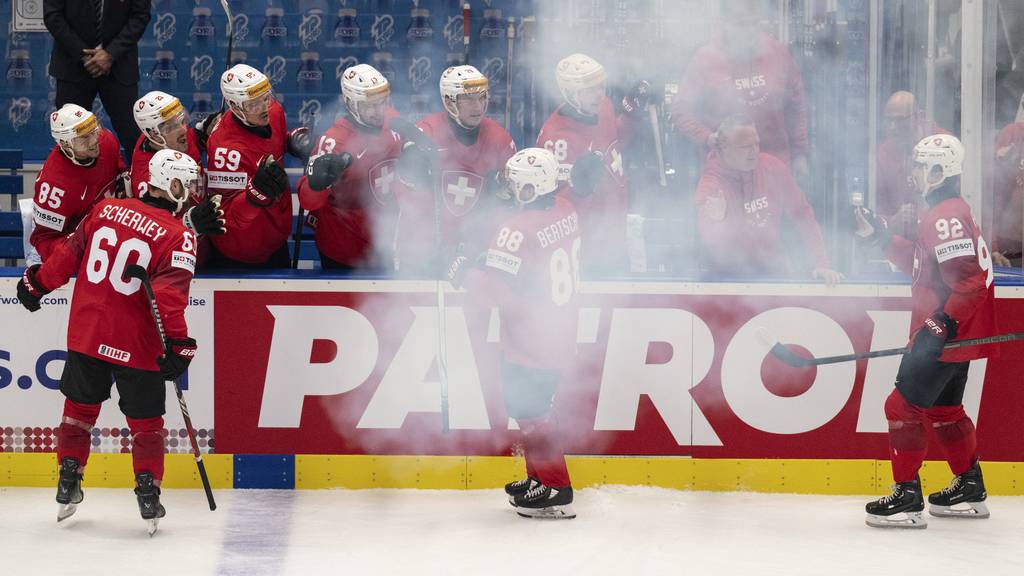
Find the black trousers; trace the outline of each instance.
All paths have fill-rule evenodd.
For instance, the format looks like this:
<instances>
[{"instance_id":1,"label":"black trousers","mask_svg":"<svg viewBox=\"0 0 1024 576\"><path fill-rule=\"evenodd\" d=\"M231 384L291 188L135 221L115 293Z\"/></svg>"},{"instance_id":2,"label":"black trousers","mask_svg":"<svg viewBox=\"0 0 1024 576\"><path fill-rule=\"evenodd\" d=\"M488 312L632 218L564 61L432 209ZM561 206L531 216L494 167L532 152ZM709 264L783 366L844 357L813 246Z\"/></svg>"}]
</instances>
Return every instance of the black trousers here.
<instances>
[{"instance_id":1,"label":"black trousers","mask_svg":"<svg viewBox=\"0 0 1024 576\"><path fill-rule=\"evenodd\" d=\"M132 110L135 102L139 97L137 83L125 85L108 75L97 79L91 78L81 81L56 81L55 105L58 109L68 103L77 104L91 111L95 99L98 94L123 150L122 155L129 166L135 145L141 133L134 119Z\"/></svg>"}]
</instances>

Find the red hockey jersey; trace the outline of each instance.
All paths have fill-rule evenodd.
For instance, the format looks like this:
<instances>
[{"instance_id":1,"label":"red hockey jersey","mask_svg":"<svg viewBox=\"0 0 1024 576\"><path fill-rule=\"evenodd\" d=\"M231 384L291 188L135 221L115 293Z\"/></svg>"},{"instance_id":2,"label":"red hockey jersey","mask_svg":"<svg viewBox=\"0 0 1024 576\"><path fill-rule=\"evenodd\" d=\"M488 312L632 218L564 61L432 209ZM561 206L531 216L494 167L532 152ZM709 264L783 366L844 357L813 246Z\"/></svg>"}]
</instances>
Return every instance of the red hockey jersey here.
<instances>
[{"instance_id":1,"label":"red hockey jersey","mask_svg":"<svg viewBox=\"0 0 1024 576\"><path fill-rule=\"evenodd\" d=\"M64 285L73 274L77 274L68 326L68 349L116 364L152 371L159 369L156 360L164 351L150 309L148 298L138 279L126 280L124 274L126 265L136 263L147 269L167 336L172 339L186 338L188 333L184 315L196 258L194 237L172 213L135 199L109 199L102 201L91 210L79 227L43 264L36 277L45 289L52 290Z\"/></svg>"},{"instance_id":2,"label":"red hockey jersey","mask_svg":"<svg viewBox=\"0 0 1024 576\"><path fill-rule=\"evenodd\" d=\"M132 158L130 177L131 181L130 197L140 198L145 194L148 188L149 174L149 163L155 153L141 146L147 139L144 134L138 138ZM200 149L194 128L189 127L186 136L188 148L186 152L198 165L202 166ZM200 202L204 199L192 197L189 202L193 205Z\"/></svg>"},{"instance_id":3,"label":"red hockey jersey","mask_svg":"<svg viewBox=\"0 0 1024 576\"><path fill-rule=\"evenodd\" d=\"M813 267L829 267L822 236L811 207L785 164L769 154L760 154L756 168L750 172L742 172L726 167L716 151L709 155L697 189L698 228L702 244L701 261L711 272L726 275L786 275L792 268L782 242L781 227L784 222L796 229Z\"/></svg>"},{"instance_id":4,"label":"red hockey jersey","mask_svg":"<svg viewBox=\"0 0 1024 576\"><path fill-rule=\"evenodd\" d=\"M226 234L210 238L215 248L229 259L254 264L264 263L286 242L291 231L292 215L291 189L285 191L277 201L266 207L256 206L247 201L245 190L257 170L258 162L265 156L272 155L279 162L284 162L288 135L284 108L272 98L269 107L270 137L263 138L250 131L231 113L224 113L211 133L207 143L207 195L222 194L222 208L225 214Z\"/></svg>"},{"instance_id":5,"label":"red hockey jersey","mask_svg":"<svg viewBox=\"0 0 1024 576\"><path fill-rule=\"evenodd\" d=\"M929 198L936 203L921 218L918 226L916 243L894 234L886 249L886 256L901 270L913 276L912 291L913 307L911 325L911 341L926 318L941 309L958 323L957 339L968 339L995 335L997 330L991 254L967 203L960 196L947 193L944 198ZM943 353L940 360L946 362L959 362L997 355L998 349L978 346L950 350ZM931 194L943 194L942 189Z\"/></svg>"},{"instance_id":6,"label":"red hockey jersey","mask_svg":"<svg viewBox=\"0 0 1024 576\"><path fill-rule=\"evenodd\" d=\"M506 162L517 150L509 133L499 124L488 118L482 120L475 142L467 145L457 138L447 112L438 112L421 120L417 125L432 141L436 149L440 166L440 181L443 203L441 214L441 246L444 254L453 254L460 243L471 245L477 250L485 248L493 228L492 216L495 198L481 198L485 179L490 174L503 168ZM402 184L398 186L396 194L400 209L400 216L397 237L398 260L402 269L419 267L428 262L435 248L435 211L433 190L418 190Z\"/></svg>"},{"instance_id":7,"label":"red hockey jersey","mask_svg":"<svg viewBox=\"0 0 1024 576\"><path fill-rule=\"evenodd\" d=\"M126 169L120 153L120 145L112 133L102 128L99 143L100 153L95 163L89 167L76 165L56 146L50 152L35 182L34 204L33 208L35 227L29 241L44 261L50 256L60 242L75 229L92 207L101 199L113 196L118 175Z\"/></svg>"},{"instance_id":8,"label":"red hockey jersey","mask_svg":"<svg viewBox=\"0 0 1024 576\"><path fill-rule=\"evenodd\" d=\"M581 248L580 219L571 202L562 195L558 195L549 209L527 209L516 213L502 223L487 252L485 269L472 269L466 275L466 286L473 300L488 305L497 305L500 310L500 338L504 358L508 361L533 368L550 369L566 369L575 358L578 315L579 256Z\"/></svg>"},{"instance_id":9,"label":"red hockey jersey","mask_svg":"<svg viewBox=\"0 0 1024 576\"><path fill-rule=\"evenodd\" d=\"M593 194L585 198L573 198L572 202L576 207L582 220L586 249L583 257L588 267L593 263L600 263L602 268L625 271L627 266L626 253L626 220L629 196L621 151L632 140L635 124L624 117L616 117L611 101L605 97L595 121L591 123L578 118L565 103L559 106L546 121L537 138L537 145L553 152L560 165L560 180L568 181L573 165L578 157L591 152L600 152L605 162L606 176Z\"/></svg>"},{"instance_id":10,"label":"red hockey jersey","mask_svg":"<svg viewBox=\"0 0 1024 576\"><path fill-rule=\"evenodd\" d=\"M733 61L723 48L724 39L720 37L699 49L690 63L679 85L679 93L673 104L673 118L677 129L701 146L727 116L742 112L747 114L755 121L762 151L776 156L788 164L791 156L806 156L808 152L807 120L802 75L785 45L765 34L760 34L758 54L749 62Z\"/></svg>"},{"instance_id":11,"label":"red hockey jersey","mask_svg":"<svg viewBox=\"0 0 1024 576\"><path fill-rule=\"evenodd\" d=\"M318 140L313 155L348 152L352 157L352 163L342 174L339 180L326 190L318 192L309 188L307 178L303 176L298 185L299 200L302 207L310 212L310 221L315 222L315 241L321 253L336 262L353 267L374 266L391 267L397 217L395 162L402 149L402 139L389 128L389 120L398 114L389 108L383 128L371 132L356 126L347 118L338 119Z\"/></svg>"}]
</instances>

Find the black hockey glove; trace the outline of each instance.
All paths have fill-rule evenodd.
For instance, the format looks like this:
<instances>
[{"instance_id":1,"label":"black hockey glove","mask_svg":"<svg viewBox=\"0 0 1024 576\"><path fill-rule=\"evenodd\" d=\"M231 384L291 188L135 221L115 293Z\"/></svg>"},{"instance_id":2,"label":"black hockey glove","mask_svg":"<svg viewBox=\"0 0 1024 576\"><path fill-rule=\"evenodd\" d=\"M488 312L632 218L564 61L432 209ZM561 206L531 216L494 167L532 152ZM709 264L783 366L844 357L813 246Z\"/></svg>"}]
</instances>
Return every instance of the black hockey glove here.
<instances>
[{"instance_id":1,"label":"black hockey glove","mask_svg":"<svg viewBox=\"0 0 1024 576\"><path fill-rule=\"evenodd\" d=\"M210 134L220 119L221 113L219 111L210 114L207 118L196 123L195 128L195 133L199 147L205 151L207 147L207 142Z\"/></svg>"},{"instance_id":2,"label":"black hockey glove","mask_svg":"<svg viewBox=\"0 0 1024 576\"><path fill-rule=\"evenodd\" d=\"M625 95L621 101L623 112L630 115L637 115L646 111L650 101L651 86L647 81L641 80L635 84L633 88Z\"/></svg>"},{"instance_id":3,"label":"black hockey glove","mask_svg":"<svg viewBox=\"0 0 1024 576\"><path fill-rule=\"evenodd\" d=\"M221 195L217 194L208 198L198 205L190 208L186 211L182 219L185 226L197 236L208 235L223 235L226 231L224 213L220 206L221 202Z\"/></svg>"},{"instance_id":4,"label":"black hockey glove","mask_svg":"<svg viewBox=\"0 0 1024 576\"><path fill-rule=\"evenodd\" d=\"M287 143L287 150L290 155L306 162L313 147L313 141L309 129L305 127L300 127L289 132Z\"/></svg>"},{"instance_id":5,"label":"black hockey glove","mask_svg":"<svg viewBox=\"0 0 1024 576\"><path fill-rule=\"evenodd\" d=\"M178 379L187 369L190 363L194 359L197 348L197 344L195 339L189 337L182 340L168 340L169 353L158 358L157 361L161 374L165 380L173 381Z\"/></svg>"},{"instance_id":6,"label":"black hockey glove","mask_svg":"<svg viewBox=\"0 0 1024 576\"><path fill-rule=\"evenodd\" d=\"M352 162L352 157L347 151L340 154L326 154L310 157L306 165L305 175L307 176L307 182L312 190L319 192L325 190L334 184Z\"/></svg>"},{"instance_id":7,"label":"black hockey glove","mask_svg":"<svg viewBox=\"0 0 1024 576\"><path fill-rule=\"evenodd\" d=\"M910 360L917 362L930 362L937 361L943 351L945 344L957 336L957 322L940 309L926 319L914 337L910 352Z\"/></svg>"},{"instance_id":8,"label":"black hockey glove","mask_svg":"<svg viewBox=\"0 0 1024 576\"><path fill-rule=\"evenodd\" d=\"M248 203L262 207L271 206L288 188L288 177L282 165L271 156L266 156L259 162L257 171L250 180L246 190Z\"/></svg>"},{"instance_id":9,"label":"black hockey glove","mask_svg":"<svg viewBox=\"0 0 1024 576\"><path fill-rule=\"evenodd\" d=\"M17 297L23 306L31 312L38 311L41 307L40 302L43 296L51 292L46 289L36 280L35 276L41 266L39 263L26 269L21 280L17 286Z\"/></svg>"},{"instance_id":10,"label":"black hockey glove","mask_svg":"<svg viewBox=\"0 0 1024 576\"><path fill-rule=\"evenodd\" d=\"M407 184L417 187L423 187L430 191L432 182L434 161L433 152L413 143L406 143L396 163L396 171L399 178Z\"/></svg>"},{"instance_id":11,"label":"black hockey glove","mask_svg":"<svg viewBox=\"0 0 1024 576\"><path fill-rule=\"evenodd\" d=\"M573 190L574 195L581 198L589 196L594 193L604 174L605 168L603 157L600 152L591 152L576 159L570 174L570 180Z\"/></svg>"},{"instance_id":12,"label":"black hockey glove","mask_svg":"<svg viewBox=\"0 0 1024 576\"><path fill-rule=\"evenodd\" d=\"M862 207L854 207L854 225L855 229L854 234L860 241L869 246L876 246L884 250L891 238L892 234L887 225L885 219L879 216L869 209Z\"/></svg>"}]
</instances>

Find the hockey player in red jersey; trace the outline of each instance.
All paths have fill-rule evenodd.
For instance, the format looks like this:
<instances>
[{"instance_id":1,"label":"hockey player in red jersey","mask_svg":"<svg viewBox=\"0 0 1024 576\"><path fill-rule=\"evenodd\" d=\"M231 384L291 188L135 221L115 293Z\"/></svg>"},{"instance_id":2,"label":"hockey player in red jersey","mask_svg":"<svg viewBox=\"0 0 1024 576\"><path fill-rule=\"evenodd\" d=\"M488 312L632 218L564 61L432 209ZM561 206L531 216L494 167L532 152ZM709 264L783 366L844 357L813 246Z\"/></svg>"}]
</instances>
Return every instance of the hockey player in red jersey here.
<instances>
[{"instance_id":1,"label":"hockey player in red jersey","mask_svg":"<svg viewBox=\"0 0 1024 576\"><path fill-rule=\"evenodd\" d=\"M565 194L557 194L559 165L553 153L543 149L530 148L517 152L507 163L502 176L518 209L499 225L485 255L471 261L465 256L456 257L448 274L454 285L464 284L472 298L486 306L499 306L502 355L501 373L507 416L515 418L524 436L527 478L505 485L510 501L523 517L574 518L573 494L552 406L558 384L575 358L578 309L576 291L578 283L581 242L579 217Z\"/></svg>"},{"instance_id":2,"label":"hockey player in red jersey","mask_svg":"<svg viewBox=\"0 0 1024 576\"><path fill-rule=\"evenodd\" d=\"M62 241L75 230L78 224L96 203L106 197L123 194L124 182L121 175L126 169L120 153L120 145L112 133L102 127L94 114L77 105L68 104L50 114L50 129L56 144L48 156L35 182L33 217L35 226L29 240L44 262Z\"/></svg>"},{"instance_id":3,"label":"hockey player in red jersey","mask_svg":"<svg viewBox=\"0 0 1024 576\"><path fill-rule=\"evenodd\" d=\"M91 432L115 379L120 398L119 404L132 434L132 455L140 513L155 529L155 523L165 512L158 499L164 468L164 444L165 380L175 380L186 370L196 351L196 341L189 337L184 315L195 264L195 236L182 225L179 213L200 182L199 166L185 153L162 149L151 158L149 190L142 199L105 199L96 204L72 235L41 265L29 267L17 287L18 298L29 311L39 310L42 296L62 286L77 273L68 327L68 356L59 388L66 398L57 437L57 455L60 468L57 495L59 522L72 514L83 498L81 483L89 456ZM149 272L170 350L166 356L141 280L125 278L125 267L137 263Z\"/></svg>"},{"instance_id":4,"label":"hockey player in red jersey","mask_svg":"<svg viewBox=\"0 0 1024 576\"><path fill-rule=\"evenodd\" d=\"M200 146L195 130L188 125L188 116L179 99L161 91L152 91L140 98L133 107L134 118L141 132L132 159L130 196L141 197L145 195L149 180L149 162L158 150L169 149L188 154L197 164L201 165ZM183 211L182 221L197 237L199 244L200 263L208 249L208 235L225 234L225 224L220 206L221 197L217 195L206 197L205 186L197 186L197 193L189 198Z\"/></svg>"},{"instance_id":5,"label":"hockey player in red jersey","mask_svg":"<svg viewBox=\"0 0 1024 576\"><path fill-rule=\"evenodd\" d=\"M987 518L986 494L977 453L974 422L965 414L962 401L971 360L995 355L987 348L969 347L943 351L946 342L955 338L970 339L996 334L992 257L966 202L959 194L964 148L955 136L939 134L925 137L915 147L913 177L929 208L920 219L915 242L888 232L882 219L863 209L856 211L858 235L883 248L888 258L902 270L913 276L912 292L913 304L910 352L902 358L893 391L885 402L894 485L892 494L866 505L869 526L925 528L927 524L922 515L924 504L918 472L928 449L928 428L932 428L955 478L946 489L928 496L932 516Z\"/></svg>"},{"instance_id":6,"label":"hockey player in red jersey","mask_svg":"<svg viewBox=\"0 0 1024 576\"><path fill-rule=\"evenodd\" d=\"M489 240L491 217L499 200L493 193L496 175L516 150L512 137L503 127L485 116L489 97L487 77L472 66L464 65L446 68L440 79L440 92L444 110L425 117L417 125L429 140L436 157L408 142L396 167L403 184L396 189L401 214L397 234L397 269L404 274L423 272L433 260L433 251L440 246L442 262L448 262L458 253L477 253ZM439 214L435 214L435 188L439 184L441 198ZM437 243L435 227L440 227L441 239ZM434 169L439 170L439 182L434 181Z\"/></svg>"},{"instance_id":7,"label":"hockey player in red jersey","mask_svg":"<svg viewBox=\"0 0 1024 576\"><path fill-rule=\"evenodd\" d=\"M307 164L306 173L298 185L299 202L310 213L310 222L315 222L315 239L323 268L344 270L361 269L392 269L394 239L397 217L395 161L402 149L401 138L389 128L389 120L398 115L390 106L390 87L387 79L371 65L361 64L346 69L342 74L341 89L348 116L340 118L319 138Z\"/></svg>"},{"instance_id":8,"label":"hockey player in red jersey","mask_svg":"<svg viewBox=\"0 0 1024 576\"><path fill-rule=\"evenodd\" d=\"M640 82L624 99L624 114L617 116L609 99L605 96L606 74L602 65L584 54L573 54L560 61L556 70L556 78L564 100L545 122L537 139L537 146L552 151L560 164L562 180L569 180L571 173L574 188L595 189L593 196L575 199L586 236L587 252L583 254L584 271L605 274L623 273L627 271L626 244L626 224L629 196L621 151L632 140L636 124L632 117L646 109L649 88L646 82Z\"/></svg>"},{"instance_id":9,"label":"hockey player in red jersey","mask_svg":"<svg viewBox=\"0 0 1024 576\"><path fill-rule=\"evenodd\" d=\"M291 229L292 215L291 189L283 165L285 152L302 158L308 149L308 130L303 127L288 133L284 109L273 97L270 82L264 74L246 64L237 64L222 74L220 90L231 111L218 117L209 132L207 143L207 188L209 194L221 194L226 223L226 234L210 238L213 248L208 266L220 268L289 268L291 263L286 244Z\"/></svg>"}]
</instances>

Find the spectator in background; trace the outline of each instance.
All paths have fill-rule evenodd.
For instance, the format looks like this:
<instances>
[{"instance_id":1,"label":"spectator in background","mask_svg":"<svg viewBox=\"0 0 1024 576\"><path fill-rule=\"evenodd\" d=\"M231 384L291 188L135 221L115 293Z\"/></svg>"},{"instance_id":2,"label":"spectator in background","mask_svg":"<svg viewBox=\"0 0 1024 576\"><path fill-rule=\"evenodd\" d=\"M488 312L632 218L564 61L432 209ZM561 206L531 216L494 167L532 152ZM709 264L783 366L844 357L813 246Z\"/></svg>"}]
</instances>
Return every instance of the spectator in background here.
<instances>
[{"instance_id":1,"label":"spectator in background","mask_svg":"<svg viewBox=\"0 0 1024 576\"><path fill-rule=\"evenodd\" d=\"M717 129L716 148L709 154L697 189L698 227L702 248L702 263L712 274L731 277L750 276L781 277L797 271L807 257L812 261L810 275L831 285L842 281L843 275L831 269L825 251L823 239L812 209L786 165L774 156L760 152L760 138L753 119L744 114L737 114L726 119ZM780 234L783 224L795 227L807 253L806 257L788 254Z\"/></svg>"},{"instance_id":2,"label":"spectator in background","mask_svg":"<svg viewBox=\"0 0 1024 576\"><path fill-rule=\"evenodd\" d=\"M1023 237L1022 224L1024 220L1024 122L1017 122L1008 125L1001 130L997 137L995 155L994 197L995 203L995 230L993 246L993 260L997 266L1021 265Z\"/></svg>"},{"instance_id":3,"label":"spectator in background","mask_svg":"<svg viewBox=\"0 0 1024 576\"><path fill-rule=\"evenodd\" d=\"M913 147L927 135L950 133L924 118L916 105L914 95L906 91L896 91L889 97L884 109L885 140L878 146L877 171L877 189L876 212L886 218L891 229L902 236L912 239L916 237L917 215L926 208L920 193L915 187L911 178L912 162L911 158Z\"/></svg>"},{"instance_id":4,"label":"spectator in background","mask_svg":"<svg viewBox=\"0 0 1024 576\"><path fill-rule=\"evenodd\" d=\"M808 136L803 84L801 72L783 44L759 30L761 15L760 2L753 0L732 0L721 3L721 29L711 42L699 49L689 65L681 82L673 113L675 127L688 138L714 151L717 136L714 130L728 115L744 113L751 117L762 137L762 151L785 162L799 180L808 177Z\"/></svg>"},{"instance_id":5,"label":"spectator in background","mask_svg":"<svg viewBox=\"0 0 1024 576\"><path fill-rule=\"evenodd\" d=\"M140 132L132 117L132 107L138 97L139 61L137 43L145 31L150 20L151 0L44 0L44 24L54 39L48 71L56 80L55 106L59 109L66 103L73 103L91 111L97 92L129 160Z\"/></svg>"}]
</instances>

